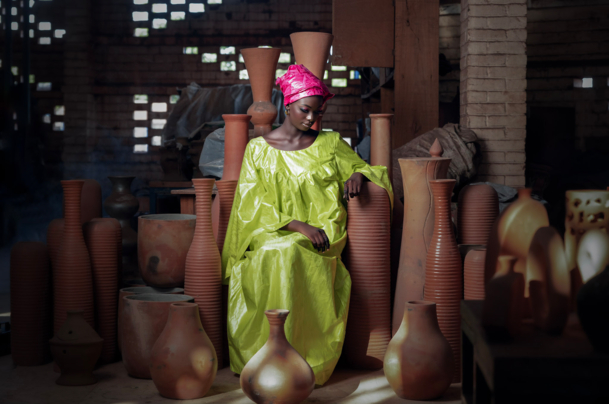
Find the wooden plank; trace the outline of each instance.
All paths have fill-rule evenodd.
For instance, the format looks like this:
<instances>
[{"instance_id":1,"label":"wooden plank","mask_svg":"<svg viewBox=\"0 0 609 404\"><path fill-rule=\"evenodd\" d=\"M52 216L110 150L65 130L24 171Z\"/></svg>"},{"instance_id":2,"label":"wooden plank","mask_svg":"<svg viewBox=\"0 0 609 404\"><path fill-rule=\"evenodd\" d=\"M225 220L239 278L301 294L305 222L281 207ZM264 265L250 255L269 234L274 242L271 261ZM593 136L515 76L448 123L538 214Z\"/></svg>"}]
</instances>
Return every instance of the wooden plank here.
<instances>
[{"instance_id":1,"label":"wooden plank","mask_svg":"<svg viewBox=\"0 0 609 404\"><path fill-rule=\"evenodd\" d=\"M394 73L395 87L395 115L394 148L400 147L417 136L426 132L438 126L439 106L439 0L395 0L395 69Z\"/></svg>"},{"instance_id":2,"label":"wooden plank","mask_svg":"<svg viewBox=\"0 0 609 404\"><path fill-rule=\"evenodd\" d=\"M393 67L394 63L393 51L394 37L394 11L393 0L333 0L333 33L334 37L332 63L336 65L359 67Z\"/></svg>"}]
</instances>

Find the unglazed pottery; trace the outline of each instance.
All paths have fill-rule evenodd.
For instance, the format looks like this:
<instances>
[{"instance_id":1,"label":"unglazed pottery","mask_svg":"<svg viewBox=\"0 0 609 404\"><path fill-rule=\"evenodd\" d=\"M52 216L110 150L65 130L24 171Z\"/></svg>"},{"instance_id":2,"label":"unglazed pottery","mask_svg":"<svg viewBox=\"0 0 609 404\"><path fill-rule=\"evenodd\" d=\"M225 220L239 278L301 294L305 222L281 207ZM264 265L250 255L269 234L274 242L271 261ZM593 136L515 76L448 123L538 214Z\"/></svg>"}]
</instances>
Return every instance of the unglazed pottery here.
<instances>
[{"instance_id":1,"label":"unglazed pottery","mask_svg":"<svg viewBox=\"0 0 609 404\"><path fill-rule=\"evenodd\" d=\"M244 114L224 114L222 117L225 123L224 154L224 159L222 180L238 180L240 173L244 154L249 138L249 123L252 117Z\"/></svg>"},{"instance_id":2,"label":"unglazed pottery","mask_svg":"<svg viewBox=\"0 0 609 404\"><path fill-rule=\"evenodd\" d=\"M101 186L98 181L91 179L85 179L82 191L81 200L81 223L84 224L95 218L102 218L102 197Z\"/></svg>"},{"instance_id":3,"label":"unglazed pottery","mask_svg":"<svg viewBox=\"0 0 609 404\"><path fill-rule=\"evenodd\" d=\"M153 381L161 396L173 399L186 400L204 397L210 388L215 378L218 364L215 350L201 323L197 303L172 303L170 307L166 326L152 348L150 364L150 370Z\"/></svg>"},{"instance_id":4,"label":"unglazed pottery","mask_svg":"<svg viewBox=\"0 0 609 404\"><path fill-rule=\"evenodd\" d=\"M479 247L469 251L466 256L464 264L464 300L484 300L485 296L484 268L486 252L486 248Z\"/></svg>"},{"instance_id":5,"label":"unglazed pottery","mask_svg":"<svg viewBox=\"0 0 609 404\"><path fill-rule=\"evenodd\" d=\"M586 282L580 289L577 296L577 311L579 319L583 329L594 348L598 351L609 354L609 268L607 266L604 270Z\"/></svg>"},{"instance_id":6,"label":"unglazed pottery","mask_svg":"<svg viewBox=\"0 0 609 404\"><path fill-rule=\"evenodd\" d=\"M194 236L196 215L174 214L154 214L139 216L138 221L138 260L140 274L148 286L161 287L180 287L184 284L186 256Z\"/></svg>"},{"instance_id":7,"label":"unglazed pottery","mask_svg":"<svg viewBox=\"0 0 609 404\"><path fill-rule=\"evenodd\" d=\"M592 229L585 233L580 240L578 248L577 264L582 276L583 282L586 282L604 269L609 263L609 236L604 230Z\"/></svg>"},{"instance_id":8,"label":"unglazed pottery","mask_svg":"<svg viewBox=\"0 0 609 404\"><path fill-rule=\"evenodd\" d=\"M430 400L441 396L447 390L451 383L455 366L452 351L448 342L441 332L437 320L435 303L426 301L411 301L406 303L402 324L390 342L384 358L384 373L391 387L400 398L411 400Z\"/></svg>"},{"instance_id":9,"label":"unglazed pottery","mask_svg":"<svg viewBox=\"0 0 609 404\"><path fill-rule=\"evenodd\" d=\"M379 165L387 167L389 178L392 178L392 138L391 127L394 114L370 114L371 124L370 165Z\"/></svg>"},{"instance_id":10,"label":"unglazed pottery","mask_svg":"<svg viewBox=\"0 0 609 404\"><path fill-rule=\"evenodd\" d=\"M234 197L238 182L237 180L222 180L215 183L217 187L220 200L219 226L218 235L216 239L220 254L222 254L225 239L232 208Z\"/></svg>"},{"instance_id":11,"label":"unglazed pottery","mask_svg":"<svg viewBox=\"0 0 609 404\"><path fill-rule=\"evenodd\" d=\"M387 346L391 338L390 290L390 203L387 191L371 182L364 182L359 196L352 198L348 204L347 227L349 242L343 254L352 281L349 314L343 350L344 357L352 367L363 369L380 369L383 365L383 360Z\"/></svg>"},{"instance_id":12,"label":"unglazed pottery","mask_svg":"<svg viewBox=\"0 0 609 404\"><path fill-rule=\"evenodd\" d=\"M499 214L499 210L498 195L494 188L486 184L477 184L473 185L468 185L461 190L459 194L458 207L458 217L457 222L459 233L458 237L461 244L474 244L487 245L490 232L494 222Z\"/></svg>"},{"instance_id":13,"label":"unglazed pottery","mask_svg":"<svg viewBox=\"0 0 609 404\"><path fill-rule=\"evenodd\" d=\"M285 336L284 326L289 310L266 310L265 313L269 322L269 338L265 344L249 361L243 369L240 378L241 389L253 401L258 404L276 403L281 404L298 404L305 400L313 391L315 384L315 378L312 369L302 356L290 345Z\"/></svg>"}]
</instances>

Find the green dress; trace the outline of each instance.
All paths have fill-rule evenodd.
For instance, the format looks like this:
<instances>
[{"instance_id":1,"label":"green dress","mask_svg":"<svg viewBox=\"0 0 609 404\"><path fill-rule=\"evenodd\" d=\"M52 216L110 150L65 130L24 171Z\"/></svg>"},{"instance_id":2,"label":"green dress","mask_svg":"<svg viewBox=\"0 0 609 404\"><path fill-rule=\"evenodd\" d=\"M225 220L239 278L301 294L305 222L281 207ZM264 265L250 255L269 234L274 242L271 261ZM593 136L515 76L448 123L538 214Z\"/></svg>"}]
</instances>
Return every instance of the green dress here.
<instances>
[{"instance_id":1,"label":"green dress","mask_svg":"<svg viewBox=\"0 0 609 404\"><path fill-rule=\"evenodd\" d=\"M284 327L288 341L307 361L314 371L317 384L322 385L329 379L340 356L345 336L351 285L349 273L340 258L347 239L346 226L347 215L343 192L343 184L355 172L360 172L371 181L387 190L391 200L393 196L386 168L381 166L372 167L365 163L336 132L321 132L313 144L306 149L294 151L282 151L271 146L261 137L251 140L246 149L226 236L222 257L224 283L229 285L228 318L228 335L231 370L239 374L247 362L265 343L269 334L269 326L263 311L270 309L287 309L291 312ZM323 253L318 253L308 238L301 233L279 230L293 220L298 220L324 230L331 243L331 248Z\"/></svg>"}]
</instances>

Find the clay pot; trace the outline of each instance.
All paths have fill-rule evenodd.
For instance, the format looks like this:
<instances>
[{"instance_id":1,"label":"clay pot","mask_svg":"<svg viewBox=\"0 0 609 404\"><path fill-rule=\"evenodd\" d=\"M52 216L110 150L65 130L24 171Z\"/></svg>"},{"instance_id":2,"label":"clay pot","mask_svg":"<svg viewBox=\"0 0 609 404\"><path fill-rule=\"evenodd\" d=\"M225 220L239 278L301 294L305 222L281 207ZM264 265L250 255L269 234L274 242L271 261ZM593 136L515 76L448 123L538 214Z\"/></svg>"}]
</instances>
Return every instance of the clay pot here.
<instances>
[{"instance_id":1,"label":"clay pot","mask_svg":"<svg viewBox=\"0 0 609 404\"><path fill-rule=\"evenodd\" d=\"M284 326L289 310L266 310L265 314L269 322L269 338L263 347L250 359L241 372L240 381L243 392L253 401L258 404L269 403L294 404L300 403L306 399L314 389L315 383L314 373L306 361L287 341L284 330Z\"/></svg>"},{"instance_id":2,"label":"clay pot","mask_svg":"<svg viewBox=\"0 0 609 404\"><path fill-rule=\"evenodd\" d=\"M524 304L524 276L520 273L515 271L515 265L518 259L517 257L504 255L498 258L500 268L486 286L486 298L484 302L482 318L482 324L489 339L494 340L505 340L514 337L520 332L522 324Z\"/></svg>"},{"instance_id":3,"label":"clay pot","mask_svg":"<svg viewBox=\"0 0 609 404\"><path fill-rule=\"evenodd\" d=\"M568 268L562 239L556 230L551 227L542 227L536 232L530 245L528 254L526 282L529 286L531 311L534 323L537 327L548 333L556 335L561 334L567 322L569 311L570 276Z\"/></svg>"},{"instance_id":4,"label":"clay pot","mask_svg":"<svg viewBox=\"0 0 609 404\"><path fill-rule=\"evenodd\" d=\"M197 222L192 243L186 258L185 293L194 297L195 301L199 306L201 321L206 332L215 348L219 364L218 368L223 368L222 337L223 333L222 308L222 282L221 259L217 244L214 238L211 223L211 193L214 183L214 179L193 179L196 195Z\"/></svg>"},{"instance_id":5,"label":"clay pot","mask_svg":"<svg viewBox=\"0 0 609 404\"><path fill-rule=\"evenodd\" d=\"M258 137L269 133L272 129L272 124L275 120L277 116L277 108L271 102L272 91L277 67L277 63L280 55L281 49L277 48L248 48L241 50L250 81L254 103L248 109L247 114L251 116L251 121L254 125L254 136Z\"/></svg>"},{"instance_id":6,"label":"clay pot","mask_svg":"<svg viewBox=\"0 0 609 404\"><path fill-rule=\"evenodd\" d=\"M148 285L158 287L176 287L183 286L184 280L186 256L190 247L194 235L196 215L174 214L152 214L138 217L138 258L140 275Z\"/></svg>"},{"instance_id":7,"label":"clay pot","mask_svg":"<svg viewBox=\"0 0 609 404\"><path fill-rule=\"evenodd\" d=\"M464 300L485 300L485 295L484 268L486 253L486 248L476 248L469 251L465 259L464 266Z\"/></svg>"},{"instance_id":8,"label":"clay pot","mask_svg":"<svg viewBox=\"0 0 609 404\"><path fill-rule=\"evenodd\" d=\"M582 276L583 282L586 282L604 269L609 263L609 236L604 230L592 229L585 233L580 240L578 248L577 264Z\"/></svg>"},{"instance_id":9,"label":"clay pot","mask_svg":"<svg viewBox=\"0 0 609 404\"><path fill-rule=\"evenodd\" d=\"M219 230L217 240L218 249L221 255L222 253L225 239L232 208L235 193L238 182L237 180L228 181L226 180L216 181L220 201Z\"/></svg>"},{"instance_id":10,"label":"clay pot","mask_svg":"<svg viewBox=\"0 0 609 404\"><path fill-rule=\"evenodd\" d=\"M81 198L81 223L84 224L90 221L94 218L102 218L102 193L100 183L93 179L85 179Z\"/></svg>"},{"instance_id":11,"label":"clay pot","mask_svg":"<svg viewBox=\"0 0 609 404\"><path fill-rule=\"evenodd\" d=\"M582 327L594 349L600 352L609 353L609 295L607 292L609 289L609 266L601 272L586 282L580 289L577 296L577 312Z\"/></svg>"},{"instance_id":12,"label":"clay pot","mask_svg":"<svg viewBox=\"0 0 609 404\"><path fill-rule=\"evenodd\" d=\"M406 303L402 324L390 342L384 360L384 372L391 387L400 398L412 400L429 400L442 396L452 382L455 365L450 345L440 330L436 315L436 306L435 302L419 301L411 301Z\"/></svg>"},{"instance_id":13,"label":"clay pot","mask_svg":"<svg viewBox=\"0 0 609 404\"><path fill-rule=\"evenodd\" d=\"M223 180L238 180L240 173L244 154L249 138L249 123L252 117L244 114L225 114L221 116L225 122L224 158L223 172L222 177ZM272 89L272 83L270 88Z\"/></svg>"},{"instance_id":14,"label":"clay pot","mask_svg":"<svg viewBox=\"0 0 609 404\"><path fill-rule=\"evenodd\" d=\"M460 304L463 294L463 285L462 264L453 229L453 224L451 219L450 202L456 179L430 180L429 183L434 201L434 229L427 256L425 274L425 288L424 292L425 300L435 302L437 306L438 320L441 331L450 344L454 357L455 370L452 381L458 382L460 378L460 344L461 340L460 317Z\"/></svg>"},{"instance_id":15,"label":"clay pot","mask_svg":"<svg viewBox=\"0 0 609 404\"><path fill-rule=\"evenodd\" d=\"M494 188L486 184L467 185L459 192L458 209L458 217L457 221L459 234L459 242L465 244L475 244L486 245L488 242L489 235L494 222L499 214L499 209L498 196Z\"/></svg>"},{"instance_id":16,"label":"clay pot","mask_svg":"<svg viewBox=\"0 0 609 404\"><path fill-rule=\"evenodd\" d=\"M14 364L18 366L35 366L44 364L50 360L50 354L48 341L52 334L52 309L50 260L48 250L44 243L36 242L18 242L11 248L10 263L10 296L11 326L11 353Z\"/></svg>"},{"instance_id":17,"label":"clay pot","mask_svg":"<svg viewBox=\"0 0 609 404\"><path fill-rule=\"evenodd\" d=\"M152 347L166 326L170 304L178 302L193 302L193 297L185 295L165 294L136 294L124 297L124 305L121 317L121 330L122 334L121 343L122 359L129 375L138 378L150 379L150 360Z\"/></svg>"},{"instance_id":18,"label":"clay pot","mask_svg":"<svg viewBox=\"0 0 609 404\"><path fill-rule=\"evenodd\" d=\"M348 203L347 230L349 242L342 256L349 271L352 283L349 314L343 351L344 357L352 367L367 369L380 369L383 365L383 360L388 343L391 339L390 280L390 204L387 191L371 182L364 182L359 196L354 198Z\"/></svg>"},{"instance_id":19,"label":"clay pot","mask_svg":"<svg viewBox=\"0 0 609 404\"><path fill-rule=\"evenodd\" d=\"M370 165L379 165L387 167L389 178L392 178L392 138L391 130L393 114L370 114L371 126Z\"/></svg>"},{"instance_id":20,"label":"clay pot","mask_svg":"<svg viewBox=\"0 0 609 404\"><path fill-rule=\"evenodd\" d=\"M89 385L97 382L92 373L96 363L102 351L103 340L88 323L84 318L82 310L70 310L63 316L67 319L56 332L54 337L50 341L50 345L53 358L61 371L61 375L55 382L60 385L73 386Z\"/></svg>"},{"instance_id":21,"label":"clay pot","mask_svg":"<svg viewBox=\"0 0 609 404\"><path fill-rule=\"evenodd\" d=\"M428 248L432 237L434 220L434 209L433 200L428 182L432 180L446 178L451 159L433 157L431 158L417 158L399 159L404 190L404 216L401 247L393 311L392 329L393 335L401 325L405 303L412 300L422 300L424 296L425 274L425 268Z\"/></svg>"},{"instance_id":22,"label":"clay pot","mask_svg":"<svg viewBox=\"0 0 609 404\"><path fill-rule=\"evenodd\" d=\"M173 399L186 400L201 398L208 392L216 376L218 363L215 350L202 325L200 319L198 305L193 303L174 303L170 305L167 323L152 349L150 363L150 370L153 381L161 396Z\"/></svg>"},{"instance_id":23,"label":"clay pot","mask_svg":"<svg viewBox=\"0 0 609 404\"><path fill-rule=\"evenodd\" d=\"M61 181L64 192L64 209L65 215L63 235L59 249L56 254L56 261L52 271L54 300L54 327L55 333L65 323L67 310L83 310L85 319L94 329L94 300L92 275L90 258L83 235L80 210L81 192L84 182L83 180Z\"/></svg>"}]
</instances>

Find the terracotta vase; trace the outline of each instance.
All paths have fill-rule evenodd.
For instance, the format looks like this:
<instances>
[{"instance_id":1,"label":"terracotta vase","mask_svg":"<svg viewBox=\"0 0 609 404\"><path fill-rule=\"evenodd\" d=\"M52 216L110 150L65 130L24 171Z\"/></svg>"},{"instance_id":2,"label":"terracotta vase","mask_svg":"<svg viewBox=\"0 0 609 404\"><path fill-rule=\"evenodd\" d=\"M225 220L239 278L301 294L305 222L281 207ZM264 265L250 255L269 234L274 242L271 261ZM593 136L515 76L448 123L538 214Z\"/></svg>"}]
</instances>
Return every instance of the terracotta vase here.
<instances>
[{"instance_id":1,"label":"terracotta vase","mask_svg":"<svg viewBox=\"0 0 609 404\"><path fill-rule=\"evenodd\" d=\"M186 259L185 287L185 293L194 297L195 301L199 306L201 321L206 332L215 348L219 364L218 369L223 367L222 337L224 325L222 319L222 282L221 259L217 244L214 238L211 223L211 193L214 183L214 179L193 179L196 195L196 201L197 219L194 237Z\"/></svg>"},{"instance_id":2,"label":"terracotta vase","mask_svg":"<svg viewBox=\"0 0 609 404\"><path fill-rule=\"evenodd\" d=\"M527 261L527 271L525 283L529 285L530 303L534 324L545 332L556 335L561 334L566 325L569 313L570 297L570 276L567 264L562 238L553 227L543 227L537 230L530 244Z\"/></svg>"},{"instance_id":3,"label":"terracotta vase","mask_svg":"<svg viewBox=\"0 0 609 404\"><path fill-rule=\"evenodd\" d=\"M278 114L276 106L271 101L272 92L277 64L280 55L281 49L277 48L247 48L241 50L249 78L252 90L253 103L248 109L247 114L251 116L251 121L254 125L254 136L256 137L268 134L272 129L272 124L275 120Z\"/></svg>"},{"instance_id":4,"label":"terracotta vase","mask_svg":"<svg viewBox=\"0 0 609 404\"><path fill-rule=\"evenodd\" d=\"M290 38L295 57L295 63L304 65L309 70L318 78L323 80L324 73L329 56L332 43L334 37L331 34L319 32L297 32L290 34ZM327 103L323 104L322 111L312 129L322 131L321 122L324 114L327 107Z\"/></svg>"},{"instance_id":5,"label":"terracotta vase","mask_svg":"<svg viewBox=\"0 0 609 404\"><path fill-rule=\"evenodd\" d=\"M96 330L104 341L100 359L100 363L110 363L115 361L117 352L117 326L118 262L119 258L117 246L116 231L120 226L116 219L106 219L96 218L83 225L85 241L90 254L93 277L96 321Z\"/></svg>"},{"instance_id":6,"label":"terracotta vase","mask_svg":"<svg viewBox=\"0 0 609 404\"><path fill-rule=\"evenodd\" d=\"M392 138L391 127L394 114L370 114L371 124L370 165L379 165L387 167L389 178L393 178L392 173Z\"/></svg>"},{"instance_id":7,"label":"terracotta vase","mask_svg":"<svg viewBox=\"0 0 609 404\"><path fill-rule=\"evenodd\" d=\"M166 325L153 347L151 353L150 368L152 379L161 396L173 399L186 400L201 398L208 392L216 376L218 363L215 350L201 323L198 306L194 303L172 303L169 309L169 314Z\"/></svg>"},{"instance_id":8,"label":"terracotta vase","mask_svg":"<svg viewBox=\"0 0 609 404\"><path fill-rule=\"evenodd\" d=\"M196 215L174 214L154 214L139 216L138 221L138 259L140 275L148 285L156 287L181 287L184 283L186 256L194 236Z\"/></svg>"},{"instance_id":9,"label":"terracotta vase","mask_svg":"<svg viewBox=\"0 0 609 404\"><path fill-rule=\"evenodd\" d=\"M435 302L437 306L438 320L441 331L448 341L453 352L455 368L453 381L458 382L460 378L461 331L460 324L460 302L463 296L463 279L462 264L453 229L450 200L456 181L451 179L429 181L434 201L434 229L427 256L425 274L425 287L424 292L425 300Z\"/></svg>"},{"instance_id":10,"label":"terracotta vase","mask_svg":"<svg viewBox=\"0 0 609 404\"><path fill-rule=\"evenodd\" d=\"M250 359L241 372L240 382L243 392L253 401L259 404L268 403L295 404L303 402L313 391L315 384L314 372L306 361L288 342L284 330L284 326L289 310L266 310L265 313L269 322L269 338L263 347Z\"/></svg>"},{"instance_id":11,"label":"terracotta vase","mask_svg":"<svg viewBox=\"0 0 609 404\"><path fill-rule=\"evenodd\" d=\"M165 327L169 312L170 304L178 302L192 302L193 298L187 295L167 294L135 294L123 297L124 301L123 311L121 315L121 330L122 334L121 343L122 359L129 375L138 378L151 379L150 360L153 346Z\"/></svg>"},{"instance_id":12,"label":"terracotta vase","mask_svg":"<svg viewBox=\"0 0 609 404\"><path fill-rule=\"evenodd\" d=\"M402 324L390 342L384 360L384 373L391 387L400 398L412 400L430 400L442 396L451 383L455 366L452 351L448 342L441 332L437 321L436 306L435 302L419 301L406 302Z\"/></svg>"},{"instance_id":13,"label":"terracotta vase","mask_svg":"<svg viewBox=\"0 0 609 404\"><path fill-rule=\"evenodd\" d=\"M11 248L10 263L11 353L14 364L18 366L35 366L44 364L50 360L50 354L48 341L52 334L52 309L50 260L47 247L44 243L36 242L18 242Z\"/></svg>"},{"instance_id":14,"label":"terracotta vase","mask_svg":"<svg viewBox=\"0 0 609 404\"><path fill-rule=\"evenodd\" d=\"M609 263L609 236L604 230L592 229L585 233L580 240L578 248L577 264L582 276L582 280L584 283L602 271Z\"/></svg>"},{"instance_id":15,"label":"terracotta vase","mask_svg":"<svg viewBox=\"0 0 609 404\"><path fill-rule=\"evenodd\" d=\"M66 320L56 332L54 337L50 341L50 345L53 358L61 371L61 375L55 382L60 385L73 386L89 385L97 382L92 373L96 363L102 352L102 348L103 340L88 323L83 316L83 310L69 310L65 316Z\"/></svg>"},{"instance_id":16,"label":"terracotta vase","mask_svg":"<svg viewBox=\"0 0 609 404\"><path fill-rule=\"evenodd\" d=\"M66 320L66 311L71 310L83 310L85 320L93 327L95 326L94 317L94 304L93 283L90 258L85 242L82 229L80 209L81 193L84 182L83 180L71 180L67 181L61 181L64 192L64 210L65 214L63 235L59 249L56 254L56 262L52 270L54 307L54 329L56 333Z\"/></svg>"},{"instance_id":17,"label":"terracotta vase","mask_svg":"<svg viewBox=\"0 0 609 404\"><path fill-rule=\"evenodd\" d=\"M499 214L499 210L498 195L494 188L486 184L476 184L474 185L468 185L461 190L459 194L458 205L458 217L457 222L459 234L459 242L463 244L474 244L487 245L490 232L494 222Z\"/></svg>"},{"instance_id":18,"label":"terracotta vase","mask_svg":"<svg viewBox=\"0 0 609 404\"><path fill-rule=\"evenodd\" d=\"M434 221L434 204L429 184L430 180L446 178L451 159L438 157L418 158L399 159L404 191L404 216L401 247L393 311L392 329L393 335L401 325L405 303L412 300L424 300L425 268L428 248L432 237Z\"/></svg>"},{"instance_id":19,"label":"terracotta vase","mask_svg":"<svg viewBox=\"0 0 609 404\"><path fill-rule=\"evenodd\" d=\"M464 264L464 300L485 300L485 295L484 268L486 252L486 248L476 248L467 253Z\"/></svg>"},{"instance_id":20,"label":"terracotta vase","mask_svg":"<svg viewBox=\"0 0 609 404\"><path fill-rule=\"evenodd\" d=\"M138 199L131 193L130 186L135 177L131 176L113 176L108 178L111 182L113 186L111 195L103 202L103 207L110 217L117 219L121 225L122 235L122 239L123 269L128 275L133 276L137 274L137 234L131 226L131 220L134 214L138 212L139 204Z\"/></svg>"},{"instance_id":21,"label":"terracotta vase","mask_svg":"<svg viewBox=\"0 0 609 404\"><path fill-rule=\"evenodd\" d=\"M577 296L577 313L582 327L594 349L600 352L609 353L609 295L607 292L609 289L609 266L601 272L586 282L580 289Z\"/></svg>"},{"instance_id":22,"label":"terracotta vase","mask_svg":"<svg viewBox=\"0 0 609 404\"><path fill-rule=\"evenodd\" d=\"M240 173L244 154L249 138L249 123L252 117L244 114L225 114L221 116L225 122L224 157L222 180L238 180Z\"/></svg>"},{"instance_id":23,"label":"terracotta vase","mask_svg":"<svg viewBox=\"0 0 609 404\"><path fill-rule=\"evenodd\" d=\"M81 203L81 223L84 224L95 218L102 218L102 195L101 186L98 181L91 179L85 179L84 185L82 190Z\"/></svg>"},{"instance_id":24,"label":"terracotta vase","mask_svg":"<svg viewBox=\"0 0 609 404\"><path fill-rule=\"evenodd\" d=\"M515 272L515 267L518 257L503 255L498 258L500 268L486 286L486 298L484 302L482 318L482 324L486 332L487 337L492 340L505 340L513 337L519 334L522 324L524 305L524 289L525 279L522 273Z\"/></svg>"},{"instance_id":25,"label":"terracotta vase","mask_svg":"<svg viewBox=\"0 0 609 404\"><path fill-rule=\"evenodd\" d=\"M65 224L63 218L57 218L50 222L47 228L47 235L46 233L48 251L51 262L52 267L56 266L57 253L59 249L63 235L64 228Z\"/></svg>"},{"instance_id":26,"label":"terracotta vase","mask_svg":"<svg viewBox=\"0 0 609 404\"><path fill-rule=\"evenodd\" d=\"M348 243L343 256L352 281L349 315L345 337L343 356L353 368L380 369L383 365L383 360L387 346L391 338L390 275L390 202L386 191L372 182L364 182L359 196L352 199L348 204L348 218L347 223Z\"/></svg>"}]
</instances>

